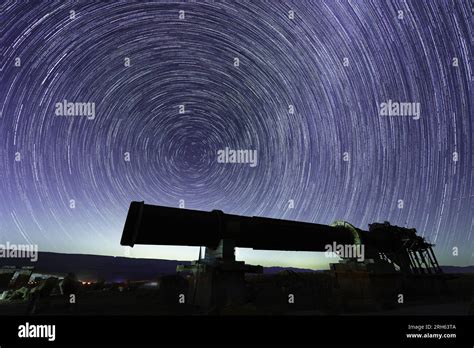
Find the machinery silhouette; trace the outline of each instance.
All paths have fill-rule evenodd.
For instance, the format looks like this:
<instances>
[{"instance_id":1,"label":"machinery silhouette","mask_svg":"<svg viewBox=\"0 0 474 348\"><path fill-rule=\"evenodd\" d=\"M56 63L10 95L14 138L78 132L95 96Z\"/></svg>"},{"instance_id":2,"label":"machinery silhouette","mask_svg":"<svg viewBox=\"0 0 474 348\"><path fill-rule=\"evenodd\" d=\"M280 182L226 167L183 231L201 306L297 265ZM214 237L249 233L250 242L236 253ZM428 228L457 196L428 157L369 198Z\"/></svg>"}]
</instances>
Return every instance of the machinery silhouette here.
<instances>
[{"instance_id":1,"label":"machinery silhouette","mask_svg":"<svg viewBox=\"0 0 474 348\"><path fill-rule=\"evenodd\" d=\"M395 289L404 288L402 283L408 279L423 279L425 289L434 280L442 279L442 272L432 249L432 245L416 234L416 230L391 225L387 222L370 224L368 231L359 229L346 222L335 222L331 226L325 225L258 217L251 217L226 214L218 210L208 212L149 205L139 202L131 202L120 245L132 247L136 244L155 245L205 246L205 257L186 265L178 266L177 272L193 272L193 281L190 288L191 303L204 308L218 308L230 303L245 303L246 284L245 273L262 273L262 266L247 265L235 259L235 247L265 250L310 251L319 252L328 250L328 245L355 246L363 246L364 256L362 260L354 257L342 257L339 263L330 264L331 270L337 279L337 287L350 291L355 286L374 287L374 277L385 275L384 281L371 290L371 294L380 292L380 288L388 285ZM381 296L393 296L385 293Z\"/></svg>"}]
</instances>

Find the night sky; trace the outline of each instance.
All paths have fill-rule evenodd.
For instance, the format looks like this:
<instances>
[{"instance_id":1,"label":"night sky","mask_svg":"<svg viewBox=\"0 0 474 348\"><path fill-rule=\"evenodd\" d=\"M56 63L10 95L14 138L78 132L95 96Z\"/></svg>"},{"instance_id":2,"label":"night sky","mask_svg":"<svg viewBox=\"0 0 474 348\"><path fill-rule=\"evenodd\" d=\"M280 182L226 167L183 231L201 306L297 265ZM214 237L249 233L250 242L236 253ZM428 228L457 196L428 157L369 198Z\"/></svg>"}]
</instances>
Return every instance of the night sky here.
<instances>
[{"instance_id":1,"label":"night sky","mask_svg":"<svg viewBox=\"0 0 474 348\"><path fill-rule=\"evenodd\" d=\"M472 38L472 5L469 0L449 1L343 1L254 1L194 3L164 2L160 3L8 2L0 3L0 243L37 244L42 251L179 259L197 259L198 248L172 247L121 247L119 243L130 200L153 204L201 210L219 209L223 212L330 224L335 220L345 220L364 230L369 223L388 221L399 226L412 227L436 245L434 250L442 264L459 265L474 264L474 164ZM330 261L319 254L238 250L238 258L254 264L325 268ZM258 165L217 162L217 151L227 148L257 150ZM388 101L419 104L419 117L380 115L380 104ZM94 103L95 117L57 115L57 103Z\"/></svg>"}]
</instances>

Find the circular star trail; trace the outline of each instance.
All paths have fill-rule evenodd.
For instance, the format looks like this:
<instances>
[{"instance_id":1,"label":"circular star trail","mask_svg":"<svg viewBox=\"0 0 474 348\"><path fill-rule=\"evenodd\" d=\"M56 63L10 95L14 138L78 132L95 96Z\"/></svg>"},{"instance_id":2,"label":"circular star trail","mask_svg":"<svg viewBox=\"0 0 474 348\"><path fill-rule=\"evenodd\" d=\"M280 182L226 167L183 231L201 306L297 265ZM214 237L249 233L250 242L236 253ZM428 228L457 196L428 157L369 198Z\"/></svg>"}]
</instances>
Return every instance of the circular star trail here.
<instances>
[{"instance_id":1,"label":"circular star trail","mask_svg":"<svg viewBox=\"0 0 474 348\"><path fill-rule=\"evenodd\" d=\"M263 2L126 2L5 3L1 5L0 163L0 243L38 243L40 250L122 255L119 240L130 201L203 210L220 209L226 212L329 224L335 220L345 220L365 230L369 223L385 221L418 229L419 233L437 245L435 250L443 264L472 264L474 212L472 77L471 9L468 1L328 1ZM318 267L314 254L240 251L239 257L258 263ZM257 150L256 166L245 163L218 163L217 151L225 149ZM382 116L380 104L390 102L419 105L419 115ZM153 248L151 255L159 258L192 259L198 256L193 248ZM95 108L87 115L57 114L58 103L85 103ZM459 248L459 256L452 255L453 247Z\"/></svg>"}]
</instances>

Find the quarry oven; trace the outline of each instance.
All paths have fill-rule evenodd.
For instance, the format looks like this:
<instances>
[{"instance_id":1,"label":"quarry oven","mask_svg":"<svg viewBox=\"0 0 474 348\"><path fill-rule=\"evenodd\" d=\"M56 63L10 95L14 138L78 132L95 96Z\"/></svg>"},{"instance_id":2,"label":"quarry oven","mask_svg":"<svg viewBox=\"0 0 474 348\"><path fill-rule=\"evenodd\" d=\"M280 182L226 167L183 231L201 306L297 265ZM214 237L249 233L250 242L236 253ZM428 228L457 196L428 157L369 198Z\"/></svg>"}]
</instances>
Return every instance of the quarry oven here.
<instances>
[{"instance_id":1,"label":"quarry oven","mask_svg":"<svg viewBox=\"0 0 474 348\"><path fill-rule=\"evenodd\" d=\"M361 246L365 254L362 259L353 257L342 257L338 263L330 264L331 271L337 280L338 287L350 289L356 282L360 285L362 274L364 279L385 275L394 279L398 287L406 277L413 277L432 280L439 279L442 273L433 251L432 245L416 234L416 230L391 225L387 222L370 224L368 231L359 229L346 222L337 221L331 225L325 225L258 217L251 217L226 214L219 210L209 212L149 205L142 202L131 202L121 240L121 245L132 247L137 244L142 245L168 245L205 247L205 256L187 265L178 265L177 272L192 272L192 280L190 288L190 302L203 308L220 307L230 303L243 303L245 295L245 273L262 273L262 267L249 265L235 259L235 248L249 248L261 250L273 250L319 252L327 251L328 245ZM371 286L377 282L370 281Z\"/></svg>"}]
</instances>

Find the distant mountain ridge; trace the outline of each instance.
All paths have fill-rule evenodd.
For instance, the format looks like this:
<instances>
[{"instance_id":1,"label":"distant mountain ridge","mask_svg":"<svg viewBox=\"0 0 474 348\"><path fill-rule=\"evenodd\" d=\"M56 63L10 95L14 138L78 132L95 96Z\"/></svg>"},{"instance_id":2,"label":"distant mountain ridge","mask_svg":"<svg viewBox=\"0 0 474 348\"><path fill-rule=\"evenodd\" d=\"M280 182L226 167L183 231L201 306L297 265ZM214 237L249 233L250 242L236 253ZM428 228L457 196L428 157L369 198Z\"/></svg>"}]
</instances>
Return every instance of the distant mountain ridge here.
<instances>
[{"instance_id":1,"label":"distant mountain ridge","mask_svg":"<svg viewBox=\"0 0 474 348\"><path fill-rule=\"evenodd\" d=\"M442 270L446 273L474 273L474 266L441 266Z\"/></svg>"},{"instance_id":2,"label":"distant mountain ridge","mask_svg":"<svg viewBox=\"0 0 474 348\"><path fill-rule=\"evenodd\" d=\"M65 274L69 272L74 272L82 280L95 280L102 279L106 281L140 280L146 280L153 279L161 275L171 274L175 274L177 265L191 263L188 261L184 261L119 257L81 254L69 254L46 252L40 252L38 256L37 262L32 262L28 259L20 258L0 258L0 267L6 265L19 267L28 266L35 266L35 272L47 274ZM299 272L318 272L314 270L289 267L264 267L264 273L270 274L288 270ZM442 266L443 271L447 273L474 273L474 266L459 267L457 266Z\"/></svg>"}]
</instances>

